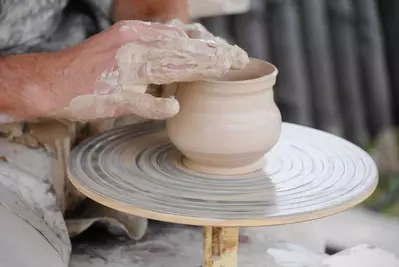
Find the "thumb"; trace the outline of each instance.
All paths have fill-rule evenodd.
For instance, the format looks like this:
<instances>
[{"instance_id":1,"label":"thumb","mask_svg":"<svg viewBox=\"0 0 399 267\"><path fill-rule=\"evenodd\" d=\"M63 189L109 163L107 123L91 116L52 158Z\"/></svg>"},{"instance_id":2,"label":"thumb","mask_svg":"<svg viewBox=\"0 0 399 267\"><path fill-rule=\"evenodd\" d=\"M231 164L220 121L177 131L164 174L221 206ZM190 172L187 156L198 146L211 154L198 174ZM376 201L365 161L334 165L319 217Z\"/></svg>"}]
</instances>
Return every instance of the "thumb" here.
<instances>
[{"instance_id":1,"label":"thumb","mask_svg":"<svg viewBox=\"0 0 399 267\"><path fill-rule=\"evenodd\" d=\"M179 111L179 104L177 100L173 98L158 98L148 94L144 94L130 91L122 91L118 92L121 96L123 100L123 105L121 108L121 112L124 114L134 114L141 117L148 119L152 119L159 120L170 118L176 115Z\"/></svg>"}]
</instances>

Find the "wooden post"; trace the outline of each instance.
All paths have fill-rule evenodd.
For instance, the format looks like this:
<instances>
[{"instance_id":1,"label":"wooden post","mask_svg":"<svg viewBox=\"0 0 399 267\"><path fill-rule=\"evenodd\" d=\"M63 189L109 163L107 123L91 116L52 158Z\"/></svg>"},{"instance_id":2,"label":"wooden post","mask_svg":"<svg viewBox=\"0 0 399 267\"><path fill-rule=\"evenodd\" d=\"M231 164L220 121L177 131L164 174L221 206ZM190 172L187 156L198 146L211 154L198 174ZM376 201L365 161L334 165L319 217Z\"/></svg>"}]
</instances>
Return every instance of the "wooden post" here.
<instances>
[{"instance_id":1,"label":"wooden post","mask_svg":"<svg viewBox=\"0 0 399 267\"><path fill-rule=\"evenodd\" d=\"M203 260L203 267L236 267L237 265L238 237L239 233L239 229L234 227L204 227Z\"/></svg>"}]
</instances>

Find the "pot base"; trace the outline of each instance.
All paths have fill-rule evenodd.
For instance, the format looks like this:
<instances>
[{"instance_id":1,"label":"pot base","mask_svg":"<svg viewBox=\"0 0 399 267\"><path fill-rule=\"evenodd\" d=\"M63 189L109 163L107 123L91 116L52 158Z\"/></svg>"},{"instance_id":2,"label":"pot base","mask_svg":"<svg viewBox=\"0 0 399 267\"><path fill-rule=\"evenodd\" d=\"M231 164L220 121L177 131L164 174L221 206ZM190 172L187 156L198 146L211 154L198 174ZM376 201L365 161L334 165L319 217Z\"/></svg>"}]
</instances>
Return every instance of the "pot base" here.
<instances>
[{"instance_id":1,"label":"pot base","mask_svg":"<svg viewBox=\"0 0 399 267\"><path fill-rule=\"evenodd\" d=\"M193 170L202 173L216 175L224 176L233 175L240 175L255 172L260 170L265 167L266 161L264 158L262 158L255 162L251 164L239 167L231 168L229 168L215 167L201 164L186 157L182 157L182 162L183 166L191 170Z\"/></svg>"}]
</instances>

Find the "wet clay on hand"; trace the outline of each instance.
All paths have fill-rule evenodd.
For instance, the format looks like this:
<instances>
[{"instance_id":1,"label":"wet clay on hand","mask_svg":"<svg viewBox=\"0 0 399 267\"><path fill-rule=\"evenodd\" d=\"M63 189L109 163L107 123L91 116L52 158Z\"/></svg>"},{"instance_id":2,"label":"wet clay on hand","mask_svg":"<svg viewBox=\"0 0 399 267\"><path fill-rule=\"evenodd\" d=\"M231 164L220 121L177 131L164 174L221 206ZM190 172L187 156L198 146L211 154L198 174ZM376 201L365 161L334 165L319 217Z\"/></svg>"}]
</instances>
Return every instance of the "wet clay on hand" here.
<instances>
[{"instance_id":1,"label":"wet clay on hand","mask_svg":"<svg viewBox=\"0 0 399 267\"><path fill-rule=\"evenodd\" d=\"M121 21L104 32L92 37L82 44L61 53L67 64L63 64L62 77L62 84L52 83L52 87L56 88L57 99L61 99L63 104L49 115L53 117L84 121L132 114L149 119L165 119L175 116L179 110L179 103L173 98L158 98L146 93L149 84L167 84L184 81L193 81L206 78L223 76L230 68L239 69L245 67L249 60L247 53L240 48L218 40L214 37L207 35L206 39L189 37L181 23L177 26L165 24L136 21ZM199 30L203 30L198 28L196 36L200 37Z\"/></svg>"}]
</instances>

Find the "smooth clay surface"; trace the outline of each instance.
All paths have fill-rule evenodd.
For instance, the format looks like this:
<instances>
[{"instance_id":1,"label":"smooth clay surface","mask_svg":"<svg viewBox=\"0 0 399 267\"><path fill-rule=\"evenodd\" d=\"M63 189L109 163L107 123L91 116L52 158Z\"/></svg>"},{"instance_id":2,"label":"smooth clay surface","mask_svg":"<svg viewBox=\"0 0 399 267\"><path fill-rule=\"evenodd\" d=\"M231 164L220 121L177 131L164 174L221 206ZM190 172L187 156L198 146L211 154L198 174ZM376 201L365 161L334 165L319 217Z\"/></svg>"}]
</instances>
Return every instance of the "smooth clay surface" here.
<instances>
[{"instance_id":1,"label":"smooth clay surface","mask_svg":"<svg viewBox=\"0 0 399 267\"><path fill-rule=\"evenodd\" d=\"M273 86L276 82L277 70L272 64L256 59L251 59L247 67L241 70L232 70L218 80L210 80L182 83L178 84L176 98L181 106L178 114L167 121L168 134L171 141L186 157L182 163L187 167L204 173L224 175L235 175L257 171L263 167L264 163L261 157L277 143L281 130L281 114L274 101Z\"/></svg>"},{"instance_id":2,"label":"smooth clay surface","mask_svg":"<svg viewBox=\"0 0 399 267\"><path fill-rule=\"evenodd\" d=\"M163 125L150 122L113 130L83 142L72 152L68 167L69 176L73 184L83 193L94 200L104 205L123 212L157 220L183 224L217 226L247 226L276 225L309 220L327 216L350 208L366 199L373 191L377 183L377 169L371 157L358 147L338 137L314 129L283 123L281 136L279 142L265 157L268 163L264 169L248 174L228 177L208 175L185 168L181 163L182 155L170 141Z\"/></svg>"}]
</instances>

